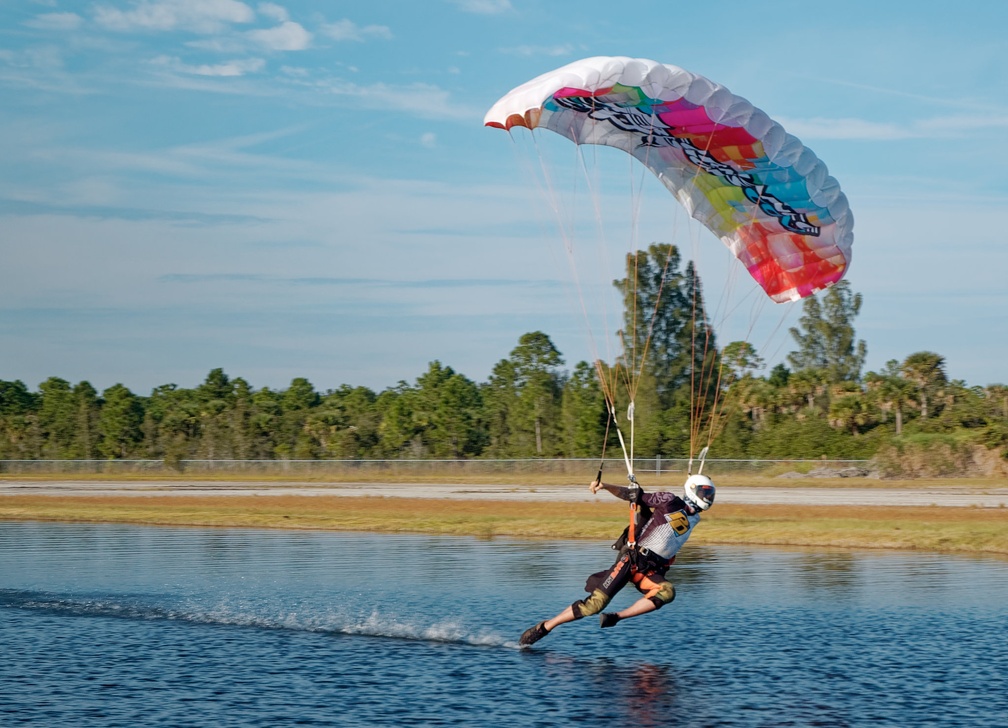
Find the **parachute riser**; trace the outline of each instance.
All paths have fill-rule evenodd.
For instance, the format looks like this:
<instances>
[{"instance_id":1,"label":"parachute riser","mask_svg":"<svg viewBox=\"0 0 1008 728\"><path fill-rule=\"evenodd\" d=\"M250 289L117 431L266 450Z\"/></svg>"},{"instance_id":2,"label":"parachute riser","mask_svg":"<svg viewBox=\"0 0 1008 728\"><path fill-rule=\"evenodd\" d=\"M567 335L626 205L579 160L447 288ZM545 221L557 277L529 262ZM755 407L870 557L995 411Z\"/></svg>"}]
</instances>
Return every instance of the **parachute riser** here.
<instances>
[{"instance_id":1,"label":"parachute riser","mask_svg":"<svg viewBox=\"0 0 1008 728\"><path fill-rule=\"evenodd\" d=\"M702 474L703 468L705 463L705 459L709 450L709 446L705 446L700 452L697 457L699 461L699 466L696 474ZM688 475L693 475L693 458L691 454L687 469Z\"/></svg>"}]
</instances>

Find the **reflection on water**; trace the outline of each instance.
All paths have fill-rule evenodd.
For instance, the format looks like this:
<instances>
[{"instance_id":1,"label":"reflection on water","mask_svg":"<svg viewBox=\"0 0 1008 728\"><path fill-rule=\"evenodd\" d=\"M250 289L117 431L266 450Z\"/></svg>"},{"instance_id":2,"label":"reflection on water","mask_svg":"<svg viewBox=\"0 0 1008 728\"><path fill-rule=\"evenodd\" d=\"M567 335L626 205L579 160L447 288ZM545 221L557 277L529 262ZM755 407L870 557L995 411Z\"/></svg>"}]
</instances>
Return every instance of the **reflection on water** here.
<instances>
[{"instance_id":1,"label":"reflection on water","mask_svg":"<svg viewBox=\"0 0 1008 728\"><path fill-rule=\"evenodd\" d=\"M563 626L529 651L516 649L521 630L576 599L587 574L607 566L613 556L606 543L553 543L358 534L0 523L0 693L0 724L101 726L120 725L606 725L651 726L905 725L1002 726L1008 711L1008 647L1003 635L1008 611L1008 565L1004 561L922 554L827 552L746 548L688 548L671 572L679 597L660 612L602 631L594 619ZM619 607L636 596L627 591L616 599Z\"/></svg>"}]
</instances>

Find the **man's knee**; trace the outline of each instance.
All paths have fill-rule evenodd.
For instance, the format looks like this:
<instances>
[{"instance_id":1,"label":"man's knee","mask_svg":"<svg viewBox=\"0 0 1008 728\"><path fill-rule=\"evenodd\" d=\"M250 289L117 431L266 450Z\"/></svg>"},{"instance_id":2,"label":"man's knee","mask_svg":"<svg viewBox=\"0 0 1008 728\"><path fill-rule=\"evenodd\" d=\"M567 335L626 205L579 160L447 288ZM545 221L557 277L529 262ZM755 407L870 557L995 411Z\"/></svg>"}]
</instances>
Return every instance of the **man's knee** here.
<instances>
[{"instance_id":1,"label":"man's knee","mask_svg":"<svg viewBox=\"0 0 1008 728\"><path fill-rule=\"evenodd\" d=\"M669 582L664 582L660 584L658 592L648 598L654 604L656 610L673 601L676 594L674 586Z\"/></svg>"},{"instance_id":2,"label":"man's knee","mask_svg":"<svg viewBox=\"0 0 1008 728\"><path fill-rule=\"evenodd\" d=\"M575 619L579 619L600 613L605 607L609 603L610 599L604 592L599 589L594 589L590 596L583 600L580 600L572 604L572 611Z\"/></svg>"}]
</instances>

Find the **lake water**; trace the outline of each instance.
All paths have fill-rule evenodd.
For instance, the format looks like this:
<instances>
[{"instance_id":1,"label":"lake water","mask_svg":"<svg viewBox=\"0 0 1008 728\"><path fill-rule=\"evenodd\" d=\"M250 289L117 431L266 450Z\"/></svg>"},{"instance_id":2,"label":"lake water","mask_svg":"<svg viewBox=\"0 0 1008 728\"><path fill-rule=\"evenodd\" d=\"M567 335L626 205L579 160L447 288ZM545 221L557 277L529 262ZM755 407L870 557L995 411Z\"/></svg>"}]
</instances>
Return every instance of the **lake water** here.
<instances>
[{"instance_id":1,"label":"lake water","mask_svg":"<svg viewBox=\"0 0 1008 728\"><path fill-rule=\"evenodd\" d=\"M670 573L679 597L662 610L603 631L592 618L561 627L531 649L518 649L516 639L524 629L582 596L584 577L611 564L612 552L605 543L555 543L412 536L0 522L0 725L35 726L904 726L1008 726L1008 561L914 553L833 552L688 546ZM622 607L637 596L631 587L616 599Z\"/></svg>"}]
</instances>

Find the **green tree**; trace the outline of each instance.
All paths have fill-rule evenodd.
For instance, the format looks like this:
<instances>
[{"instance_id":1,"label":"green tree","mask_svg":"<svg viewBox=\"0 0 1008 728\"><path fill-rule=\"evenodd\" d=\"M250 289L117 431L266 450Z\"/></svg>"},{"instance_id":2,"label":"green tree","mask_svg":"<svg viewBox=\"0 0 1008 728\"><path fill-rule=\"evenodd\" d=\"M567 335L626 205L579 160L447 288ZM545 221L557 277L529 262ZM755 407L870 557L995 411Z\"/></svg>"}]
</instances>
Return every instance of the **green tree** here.
<instances>
[{"instance_id":1,"label":"green tree","mask_svg":"<svg viewBox=\"0 0 1008 728\"><path fill-rule=\"evenodd\" d=\"M306 429L306 423L313 409L319 405L321 398L309 381L301 376L293 379L289 388L281 394L282 413L280 423L279 441L276 447L276 454L283 459L309 459L316 456L315 445L310 433Z\"/></svg>"},{"instance_id":2,"label":"green tree","mask_svg":"<svg viewBox=\"0 0 1008 728\"><path fill-rule=\"evenodd\" d=\"M488 380L481 388L487 431L487 445L484 454L499 458L510 457L516 454L516 446L514 442L512 417L518 408L518 395L517 378L514 361L505 359L498 362L494 367Z\"/></svg>"},{"instance_id":3,"label":"green tree","mask_svg":"<svg viewBox=\"0 0 1008 728\"><path fill-rule=\"evenodd\" d=\"M261 459L270 459L275 458L282 443L283 393L264 387L253 392L252 397L252 408L249 420L249 428L250 448L256 458Z\"/></svg>"},{"instance_id":4,"label":"green tree","mask_svg":"<svg viewBox=\"0 0 1008 728\"><path fill-rule=\"evenodd\" d=\"M386 457L418 458L423 456L421 433L414 416L416 395L415 389L401 380L396 386L385 390L378 396L376 406L383 415L379 430L381 450Z\"/></svg>"},{"instance_id":5,"label":"green tree","mask_svg":"<svg viewBox=\"0 0 1008 728\"><path fill-rule=\"evenodd\" d=\"M755 428L763 427L766 423L768 412L772 410L776 402L777 390L764 379L754 377L747 373L732 384L729 395L729 402L739 408L741 412L750 418Z\"/></svg>"},{"instance_id":6,"label":"green tree","mask_svg":"<svg viewBox=\"0 0 1008 728\"><path fill-rule=\"evenodd\" d=\"M693 448L693 442L700 432L716 424L715 402L720 395L719 360L715 335L707 320L701 283L691 262L681 271L681 257L675 245L652 244L648 249L626 256L626 278L613 282L624 298L624 322L619 334L624 351L616 365L628 373L615 379L630 382L628 394L635 404L636 449L640 452L685 452ZM616 396L618 409L622 411L624 406Z\"/></svg>"},{"instance_id":7,"label":"green tree","mask_svg":"<svg viewBox=\"0 0 1008 728\"><path fill-rule=\"evenodd\" d=\"M603 453L608 416L604 397L595 367L582 360L575 367L573 372L565 384L562 396L562 412L564 453L566 457L580 458L591 457L601 457Z\"/></svg>"},{"instance_id":8,"label":"green tree","mask_svg":"<svg viewBox=\"0 0 1008 728\"><path fill-rule=\"evenodd\" d=\"M895 424L895 435L900 436L903 432L904 414L907 405L913 401L914 388L910 381L901 376L899 363L895 360L890 360L881 373L870 372L866 375L865 379L869 392L884 416L890 411L894 412Z\"/></svg>"},{"instance_id":9,"label":"green tree","mask_svg":"<svg viewBox=\"0 0 1008 728\"><path fill-rule=\"evenodd\" d=\"M69 382L58 377L50 377L39 385L41 399L38 415L38 422L43 443L42 454L44 458L56 459L68 457L73 450L74 436L76 421L76 409L73 394Z\"/></svg>"},{"instance_id":10,"label":"green tree","mask_svg":"<svg viewBox=\"0 0 1008 728\"><path fill-rule=\"evenodd\" d=\"M984 388L984 398L987 403L991 413L992 418L1003 420L1008 424L1008 386L1001 384L991 384Z\"/></svg>"},{"instance_id":11,"label":"green tree","mask_svg":"<svg viewBox=\"0 0 1008 728\"><path fill-rule=\"evenodd\" d=\"M944 369L945 361L943 357L933 352L922 351L909 355L901 365L901 371L904 377L913 383L917 388L918 400L920 405L921 419L926 420L929 416L929 400L947 380Z\"/></svg>"},{"instance_id":12,"label":"green tree","mask_svg":"<svg viewBox=\"0 0 1008 728\"><path fill-rule=\"evenodd\" d=\"M253 391L248 382L240 376L231 381L231 395L229 399L230 405L227 415L227 427L230 433L229 441L231 457L238 459L255 459L256 455L254 449L251 424L254 413Z\"/></svg>"},{"instance_id":13,"label":"green tree","mask_svg":"<svg viewBox=\"0 0 1008 728\"><path fill-rule=\"evenodd\" d=\"M212 460L233 458L235 454L232 415L235 399L234 388L229 378L220 367L210 371L206 379L195 391L195 399L198 403L199 431L199 441L197 452L201 457Z\"/></svg>"},{"instance_id":14,"label":"green tree","mask_svg":"<svg viewBox=\"0 0 1008 728\"><path fill-rule=\"evenodd\" d=\"M428 372L417 379L417 407L414 414L419 417L425 451L436 457L460 457L479 454L486 440L482 417L482 399L477 384L436 361L430 364Z\"/></svg>"},{"instance_id":15,"label":"green tree","mask_svg":"<svg viewBox=\"0 0 1008 728\"><path fill-rule=\"evenodd\" d=\"M375 449L379 441L378 430L380 419L375 407L376 394L366 387L352 387L344 385L335 391L328 392L317 409L310 415L306 426L318 442L321 452L327 456L343 459L363 458L376 453Z\"/></svg>"},{"instance_id":16,"label":"green tree","mask_svg":"<svg viewBox=\"0 0 1008 728\"><path fill-rule=\"evenodd\" d=\"M99 424L101 405L97 391L90 383L83 381L73 387L72 395L75 412L75 428L69 456L76 459L95 459L99 454L100 429Z\"/></svg>"},{"instance_id":17,"label":"green tree","mask_svg":"<svg viewBox=\"0 0 1008 728\"><path fill-rule=\"evenodd\" d=\"M522 454L540 456L554 456L562 452L560 409L564 378L559 368L564 363L560 353L546 334L538 331L522 335L517 346L511 352L517 397L514 410L511 414L513 433Z\"/></svg>"},{"instance_id":18,"label":"green tree","mask_svg":"<svg viewBox=\"0 0 1008 728\"><path fill-rule=\"evenodd\" d=\"M35 408L37 404L37 398L21 380L9 381L0 380L0 416L17 415L23 415Z\"/></svg>"},{"instance_id":19,"label":"green tree","mask_svg":"<svg viewBox=\"0 0 1008 728\"><path fill-rule=\"evenodd\" d=\"M787 387L791 373L787 366L781 363L777 363L772 369L768 378L768 383L775 388L780 389Z\"/></svg>"},{"instance_id":20,"label":"green tree","mask_svg":"<svg viewBox=\"0 0 1008 728\"><path fill-rule=\"evenodd\" d=\"M33 442L32 432L38 433L37 418L38 397L20 380L12 381L0 380L0 459L21 459L37 457L40 447L40 441Z\"/></svg>"},{"instance_id":21,"label":"green tree","mask_svg":"<svg viewBox=\"0 0 1008 728\"><path fill-rule=\"evenodd\" d=\"M761 369L765 366L765 362L758 354L755 348L751 343L744 341L735 341L726 345L722 353L722 359L724 366L727 370L731 381L736 381L747 375L753 376L757 370Z\"/></svg>"},{"instance_id":22,"label":"green tree","mask_svg":"<svg viewBox=\"0 0 1008 728\"><path fill-rule=\"evenodd\" d=\"M793 373L788 377L786 387L786 400L790 410L800 415L799 419L815 415L817 411L817 404L821 404L827 389L827 375L824 369L802 369Z\"/></svg>"},{"instance_id":23,"label":"green tree","mask_svg":"<svg viewBox=\"0 0 1008 728\"><path fill-rule=\"evenodd\" d=\"M862 389L854 382L845 382L835 385L831 398L829 413L830 424L835 428L849 431L852 436L858 436L861 429L869 423L871 418Z\"/></svg>"},{"instance_id":24,"label":"green tree","mask_svg":"<svg viewBox=\"0 0 1008 728\"><path fill-rule=\"evenodd\" d=\"M701 374L707 354L717 350L713 331L707 324L701 286L692 263L687 264L685 272L680 271L681 257L676 246L657 243L642 251L626 256L626 278L614 281L624 300L624 323L619 335L625 349L620 361L633 379L646 369L652 374L659 397L666 404L672 400L676 390L689 385L695 374Z\"/></svg>"},{"instance_id":25,"label":"green tree","mask_svg":"<svg viewBox=\"0 0 1008 728\"><path fill-rule=\"evenodd\" d=\"M855 331L853 321L859 313L862 303L862 296L851 292L849 282L840 281L822 294L822 302L817 295L805 298L803 302L803 314L799 322L799 327L791 327L790 332L799 347L798 351L790 353L787 357L795 372L806 370L820 370L825 372L826 382L860 381L862 369L868 348L863 340L855 342Z\"/></svg>"},{"instance_id":26,"label":"green tree","mask_svg":"<svg viewBox=\"0 0 1008 728\"><path fill-rule=\"evenodd\" d=\"M141 400L122 384L116 384L102 392L103 404L99 420L99 429L102 435L100 450L103 456L112 459L129 457L133 447L142 440L142 427L144 412Z\"/></svg>"}]
</instances>

